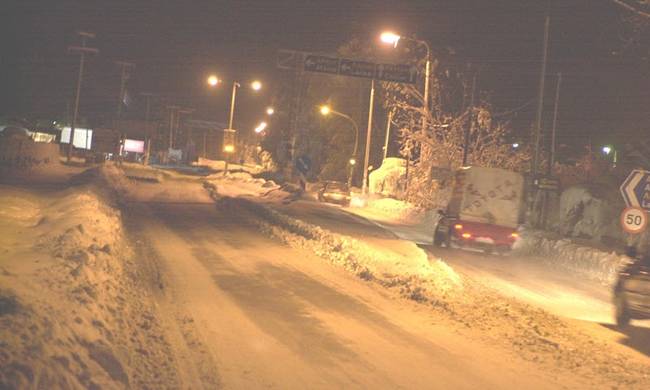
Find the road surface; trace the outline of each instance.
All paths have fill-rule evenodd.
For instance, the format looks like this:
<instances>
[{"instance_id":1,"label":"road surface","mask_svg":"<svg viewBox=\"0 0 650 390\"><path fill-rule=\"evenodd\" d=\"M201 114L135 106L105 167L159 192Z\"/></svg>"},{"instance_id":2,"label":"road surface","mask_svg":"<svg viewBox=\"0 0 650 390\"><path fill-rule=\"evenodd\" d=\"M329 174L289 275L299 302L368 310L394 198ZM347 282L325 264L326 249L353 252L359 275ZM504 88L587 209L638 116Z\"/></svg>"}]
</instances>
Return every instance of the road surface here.
<instances>
[{"instance_id":1,"label":"road surface","mask_svg":"<svg viewBox=\"0 0 650 390\"><path fill-rule=\"evenodd\" d=\"M212 204L131 203L128 208L127 224L129 232L135 235L142 258L157 265L162 289L158 298L160 312L167 325L167 336L174 351L176 363L184 388L473 388L551 388L581 386L577 379L559 374L550 375L531 363L525 362L507 351L463 337L425 308L412 302L397 298L374 284L366 283L306 252L290 248L264 236L242 218L236 210L220 211Z\"/></svg>"}]
</instances>

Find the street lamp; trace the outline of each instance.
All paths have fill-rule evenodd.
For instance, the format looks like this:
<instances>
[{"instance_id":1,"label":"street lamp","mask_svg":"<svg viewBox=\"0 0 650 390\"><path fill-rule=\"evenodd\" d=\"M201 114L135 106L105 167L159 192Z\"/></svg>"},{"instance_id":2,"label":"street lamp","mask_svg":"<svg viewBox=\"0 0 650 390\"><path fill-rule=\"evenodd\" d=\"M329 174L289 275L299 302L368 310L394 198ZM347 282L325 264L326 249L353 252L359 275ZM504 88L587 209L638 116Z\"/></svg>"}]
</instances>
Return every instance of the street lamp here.
<instances>
[{"instance_id":1,"label":"street lamp","mask_svg":"<svg viewBox=\"0 0 650 390\"><path fill-rule=\"evenodd\" d=\"M612 149L612 147L608 145L602 147L602 150L604 154L609 155L611 153Z\"/></svg>"},{"instance_id":2,"label":"street lamp","mask_svg":"<svg viewBox=\"0 0 650 390\"><path fill-rule=\"evenodd\" d=\"M424 106L427 114L429 110L429 91L430 79L431 57L431 52L429 44L426 41L408 37L401 36L393 32L387 31L380 34L380 41L386 44L391 44L395 49L400 40L407 40L415 43L419 45L423 45L426 49L425 77L424 94ZM423 128L426 127L426 114L423 123Z\"/></svg>"},{"instance_id":3,"label":"street lamp","mask_svg":"<svg viewBox=\"0 0 650 390\"><path fill-rule=\"evenodd\" d=\"M228 128L224 133L224 140L226 132L231 135L229 142L224 146L224 152L230 154L234 152L234 145L235 131L233 128L233 123L237 88L241 86L240 82L234 81L233 82L231 97L231 102L229 116L229 121ZM214 75L210 75L207 80L208 84L212 87L216 87L222 81L218 77ZM251 88L255 91L259 91L262 87L262 83L260 81L256 80L250 84ZM228 157L225 160L225 165L224 174L227 174L228 170Z\"/></svg>"},{"instance_id":4,"label":"street lamp","mask_svg":"<svg viewBox=\"0 0 650 390\"><path fill-rule=\"evenodd\" d=\"M267 125L267 123L263 121L261 122L260 122L258 126L254 129L255 133L261 133L266 129Z\"/></svg>"},{"instance_id":5,"label":"street lamp","mask_svg":"<svg viewBox=\"0 0 650 390\"><path fill-rule=\"evenodd\" d=\"M269 114L269 116L274 114L275 112L274 108L272 107L267 107L266 112L268 116Z\"/></svg>"},{"instance_id":6,"label":"street lamp","mask_svg":"<svg viewBox=\"0 0 650 390\"><path fill-rule=\"evenodd\" d=\"M355 130L355 140L353 153L351 159L349 160L350 164L350 171L348 179L348 186L351 186L354 167L356 163L356 159L358 147L359 130L357 125L355 121L351 117L347 115L332 109L329 105L322 105L319 109L321 114L324 116L331 114L341 117L349 121L353 126Z\"/></svg>"}]
</instances>

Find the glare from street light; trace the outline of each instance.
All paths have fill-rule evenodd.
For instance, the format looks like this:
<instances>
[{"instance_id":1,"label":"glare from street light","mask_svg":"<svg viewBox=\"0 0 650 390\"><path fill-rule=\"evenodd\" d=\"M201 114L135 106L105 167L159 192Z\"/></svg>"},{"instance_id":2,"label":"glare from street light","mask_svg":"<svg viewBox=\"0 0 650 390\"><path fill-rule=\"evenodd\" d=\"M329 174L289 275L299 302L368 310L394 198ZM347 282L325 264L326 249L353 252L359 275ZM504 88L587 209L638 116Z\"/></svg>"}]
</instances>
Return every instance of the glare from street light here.
<instances>
[{"instance_id":1,"label":"glare from street light","mask_svg":"<svg viewBox=\"0 0 650 390\"><path fill-rule=\"evenodd\" d=\"M323 115L328 115L331 111L330 107L326 105L322 105L320 108L320 113Z\"/></svg>"},{"instance_id":2,"label":"glare from street light","mask_svg":"<svg viewBox=\"0 0 650 390\"><path fill-rule=\"evenodd\" d=\"M385 31L387 32L383 32L380 36L380 40L384 43L393 45L393 47L396 47L401 37L401 36L389 31Z\"/></svg>"},{"instance_id":3,"label":"glare from street light","mask_svg":"<svg viewBox=\"0 0 650 390\"><path fill-rule=\"evenodd\" d=\"M602 148L603 154L604 152L607 156L608 155L610 154L612 150L611 146L603 146Z\"/></svg>"},{"instance_id":4,"label":"glare from street light","mask_svg":"<svg viewBox=\"0 0 650 390\"><path fill-rule=\"evenodd\" d=\"M216 75L210 75L207 80L207 83L211 86L216 86L219 82L220 81Z\"/></svg>"},{"instance_id":5,"label":"glare from street light","mask_svg":"<svg viewBox=\"0 0 650 390\"><path fill-rule=\"evenodd\" d=\"M251 83L251 88L256 91L259 91L262 87L262 83L260 81L256 80Z\"/></svg>"},{"instance_id":6,"label":"glare from street light","mask_svg":"<svg viewBox=\"0 0 650 390\"><path fill-rule=\"evenodd\" d=\"M520 146L519 143L514 143L513 142L512 147L516 149L517 148Z\"/></svg>"},{"instance_id":7,"label":"glare from street light","mask_svg":"<svg viewBox=\"0 0 650 390\"><path fill-rule=\"evenodd\" d=\"M264 131L267 126L267 123L263 121L253 130L258 134Z\"/></svg>"},{"instance_id":8,"label":"glare from street light","mask_svg":"<svg viewBox=\"0 0 650 390\"><path fill-rule=\"evenodd\" d=\"M229 153L235 152L234 151L234 145L230 144L228 144L224 146L224 152Z\"/></svg>"},{"instance_id":9,"label":"glare from street light","mask_svg":"<svg viewBox=\"0 0 650 390\"><path fill-rule=\"evenodd\" d=\"M268 107L266 110L267 115L273 115L274 113L275 112L273 107Z\"/></svg>"},{"instance_id":10,"label":"glare from street light","mask_svg":"<svg viewBox=\"0 0 650 390\"><path fill-rule=\"evenodd\" d=\"M356 163L356 159L354 158L350 158L349 163L351 165L355 165Z\"/></svg>"}]
</instances>

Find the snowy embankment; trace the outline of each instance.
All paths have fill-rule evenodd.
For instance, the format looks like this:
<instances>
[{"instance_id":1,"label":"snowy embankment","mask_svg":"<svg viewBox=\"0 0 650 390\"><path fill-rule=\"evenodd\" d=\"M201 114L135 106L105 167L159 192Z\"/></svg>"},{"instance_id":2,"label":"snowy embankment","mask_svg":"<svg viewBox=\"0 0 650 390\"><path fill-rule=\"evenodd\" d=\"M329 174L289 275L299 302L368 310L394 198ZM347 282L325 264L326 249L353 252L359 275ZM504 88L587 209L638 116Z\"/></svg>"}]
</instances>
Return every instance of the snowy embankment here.
<instances>
[{"instance_id":1,"label":"snowy embankment","mask_svg":"<svg viewBox=\"0 0 650 390\"><path fill-rule=\"evenodd\" d=\"M206 188L220 208L236 214L269 235L293 247L307 250L336 265L343 267L364 281L376 283L403 297L427 306L471 332L514 351L526 359L535 363L547 365L549 370L563 369L588 378L602 378L628 388L644 388L650 384L650 377L642 374L647 368L638 362L630 360L627 356L568 322L543 310L502 295L495 290L463 275L459 275L441 259L429 260L424 252L415 247L421 253L407 258L387 254L363 242L287 216L251 199L225 197L214 183L206 183Z\"/></svg>"},{"instance_id":2,"label":"snowy embankment","mask_svg":"<svg viewBox=\"0 0 650 390\"><path fill-rule=\"evenodd\" d=\"M160 324L157 320L150 300L149 291L157 286L155 273L143 270L124 236L120 212L106 182L96 175L88 175L83 180L93 179L88 183L74 186L62 191L39 192L0 186L0 224L5 226L2 258L0 268L0 388L160 388L176 383L174 364Z\"/></svg>"},{"instance_id":3,"label":"snowy embankment","mask_svg":"<svg viewBox=\"0 0 650 390\"><path fill-rule=\"evenodd\" d=\"M586 246L577 244L568 239L549 238L544 232L536 231L524 231L520 240L516 243L513 253L539 259L550 265L560 267L564 270L609 285L615 283L618 270L628 263L629 259L625 255L609 252Z\"/></svg>"}]
</instances>

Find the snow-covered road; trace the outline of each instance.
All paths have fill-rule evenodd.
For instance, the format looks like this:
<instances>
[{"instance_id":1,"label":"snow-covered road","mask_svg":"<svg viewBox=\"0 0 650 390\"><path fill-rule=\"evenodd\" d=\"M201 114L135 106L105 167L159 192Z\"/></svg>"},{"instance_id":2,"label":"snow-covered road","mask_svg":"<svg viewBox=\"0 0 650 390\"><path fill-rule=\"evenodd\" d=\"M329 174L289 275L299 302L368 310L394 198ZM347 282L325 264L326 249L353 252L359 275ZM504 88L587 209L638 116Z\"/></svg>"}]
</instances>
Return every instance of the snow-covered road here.
<instances>
[{"instance_id":1,"label":"snow-covered road","mask_svg":"<svg viewBox=\"0 0 650 390\"><path fill-rule=\"evenodd\" d=\"M343 208L339 206L307 200L302 200L282 207L282 211L295 217L324 227L333 231L366 240L389 250L399 250L403 240L411 240L427 251L432 258L441 258L458 272L476 279L506 295L569 319L585 321L584 325L601 334L603 338L617 341L650 356L650 327L647 321L638 321L624 333L613 327L613 308L611 302L612 287L595 281L590 280L551 266L536 258L515 256L499 256L457 249L435 248L426 239L428 235L422 227L388 222L383 220L373 221L371 213L364 213L363 209Z\"/></svg>"},{"instance_id":2,"label":"snow-covered road","mask_svg":"<svg viewBox=\"0 0 650 390\"><path fill-rule=\"evenodd\" d=\"M181 380L189 388L222 386L226 388L500 388L542 388L578 385L573 378L546 375L536 367L497 347L489 347L460 336L442 320L416 304L395 297L375 285L368 284L304 251L290 248L266 237L231 213L220 212L214 205L182 204L138 204L129 205L128 221L132 232L137 232L142 254L160 265L163 287L160 299L160 310L168 325L168 336L175 351Z\"/></svg>"}]
</instances>

